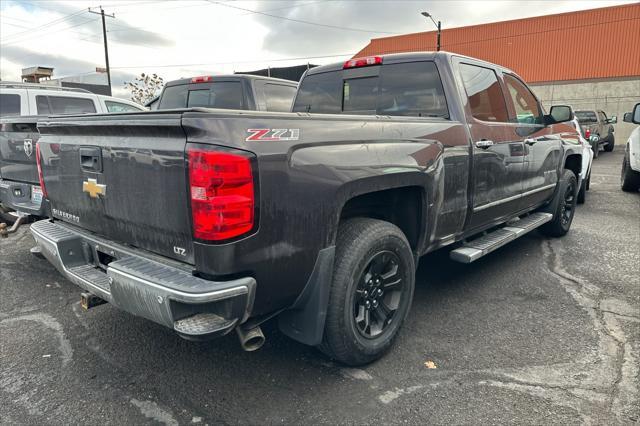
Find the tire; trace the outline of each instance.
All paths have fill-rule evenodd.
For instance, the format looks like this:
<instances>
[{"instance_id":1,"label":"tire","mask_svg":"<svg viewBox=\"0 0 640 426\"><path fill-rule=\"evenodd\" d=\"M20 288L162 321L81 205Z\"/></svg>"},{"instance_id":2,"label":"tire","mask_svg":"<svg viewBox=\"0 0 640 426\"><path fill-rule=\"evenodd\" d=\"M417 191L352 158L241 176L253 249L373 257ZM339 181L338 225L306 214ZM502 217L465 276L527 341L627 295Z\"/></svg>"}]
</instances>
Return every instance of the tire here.
<instances>
[{"instance_id":1,"label":"tire","mask_svg":"<svg viewBox=\"0 0 640 426\"><path fill-rule=\"evenodd\" d=\"M570 228L575 212L575 208L577 200L577 180L575 175L571 170L565 169L559 183L554 199L548 207L554 211L546 210L553 215L553 219L540 227L540 231L545 235L552 237L560 237L566 235Z\"/></svg>"},{"instance_id":2,"label":"tire","mask_svg":"<svg viewBox=\"0 0 640 426\"><path fill-rule=\"evenodd\" d=\"M631 169L629 157L629 150L626 148L621 172L621 189L626 192L637 192L640 188L640 173Z\"/></svg>"},{"instance_id":3,"label":"tire","mask_svg":"<svg viewBox=\"0 0 640 426\"><path fill-rule=\"evenodd\" d=\"M392 345L410 309L415 283L415 264L411 248L403 232L393 224L379 220L364 218L349 219L340 225L337 238L333 278L331 286L323 339L319 349L331 358L347 365L355 366L367 364L381 357Z\"/></svg>"},{"instance_id":4,"label":"tire","mask_svg":"<svg viewBox=\"0 0 640 426\"><path fill-rule=\"evenodd\" d=\"M586 199L587 181L583 180L577 195L577 204L584 204Z\"/></svg>"},{"instance_id":5,"label":"tire","mask_svg":"<svg viewBox=\"0 0 640 426\"><path fill-rule=\"evenodd\" d=\"M610 133L605 146L604 145L604 150L607 152L612 152L614 148L615 142L615 137L613 133Z\"/></svg>"}]
</instances>

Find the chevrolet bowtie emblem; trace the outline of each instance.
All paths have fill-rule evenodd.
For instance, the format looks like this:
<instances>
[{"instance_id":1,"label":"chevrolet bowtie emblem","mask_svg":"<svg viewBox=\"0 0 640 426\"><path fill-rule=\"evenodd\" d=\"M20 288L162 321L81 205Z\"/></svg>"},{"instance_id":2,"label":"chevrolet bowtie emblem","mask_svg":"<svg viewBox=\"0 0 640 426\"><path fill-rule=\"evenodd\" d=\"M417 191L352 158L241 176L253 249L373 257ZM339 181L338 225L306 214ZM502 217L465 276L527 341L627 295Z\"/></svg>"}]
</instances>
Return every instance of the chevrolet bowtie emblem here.
<instances>
[{"instance_id":1,"label":"chevrolet bowtie emblem","mask_svg":"<svg viewBox=\"0 0 640 426\"><path fill-rule=\"evenodd\" d=\"M106 185L102 184L98 184L96 179L89 178L87 181L83 182L82 188L84 192L88 193L91 198L98 198L99 195L104 196L106 195Z\"/></svg>"}]
</instances>

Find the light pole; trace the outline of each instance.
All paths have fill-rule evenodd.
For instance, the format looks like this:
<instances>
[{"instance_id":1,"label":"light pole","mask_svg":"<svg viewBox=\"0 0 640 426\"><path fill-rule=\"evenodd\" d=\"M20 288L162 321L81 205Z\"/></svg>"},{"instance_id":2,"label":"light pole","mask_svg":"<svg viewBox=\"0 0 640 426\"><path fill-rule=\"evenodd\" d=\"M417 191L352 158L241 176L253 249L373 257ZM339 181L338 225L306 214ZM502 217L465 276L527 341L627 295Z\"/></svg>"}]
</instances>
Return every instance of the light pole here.
<instances>
[{"instance_id":1,"label":"light pole","mask_svg":"<svg viewBox=\"0 0 640 426\"><path fill-rule=\"evenodd\" d=\"M441 21L435 21L430 13L426 12L421 12L421 15L431 19L434 24L437 28L437 51L440 51L441 43Z\"/></svg>"}]
</instances>

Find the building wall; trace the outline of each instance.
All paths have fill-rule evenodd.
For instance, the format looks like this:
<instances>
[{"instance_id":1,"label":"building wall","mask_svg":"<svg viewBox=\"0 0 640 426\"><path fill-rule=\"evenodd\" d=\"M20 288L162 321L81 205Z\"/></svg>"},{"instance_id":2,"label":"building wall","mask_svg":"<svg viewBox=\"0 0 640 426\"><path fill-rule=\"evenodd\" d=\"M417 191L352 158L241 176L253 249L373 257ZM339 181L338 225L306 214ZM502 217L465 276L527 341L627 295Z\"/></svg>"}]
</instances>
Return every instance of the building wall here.
<instances>
[{"instance_id":1,"label":"building wall","mask_svg":"<svg viewBox=\"0 0 640 426\"><path fill-rule=\"evenodd\" d=\"M595 81L583 81L536 83L530 85L547 110L553 105L571 105L575 110L586 109L601 109L610 117L614 115L618 116L618 124L614 125L617 145L625 142L636 125L622 122L624 112L631 112L634 105L640 101L640 77L629 79L611 79Z\"/></svg>"}]
</instances>

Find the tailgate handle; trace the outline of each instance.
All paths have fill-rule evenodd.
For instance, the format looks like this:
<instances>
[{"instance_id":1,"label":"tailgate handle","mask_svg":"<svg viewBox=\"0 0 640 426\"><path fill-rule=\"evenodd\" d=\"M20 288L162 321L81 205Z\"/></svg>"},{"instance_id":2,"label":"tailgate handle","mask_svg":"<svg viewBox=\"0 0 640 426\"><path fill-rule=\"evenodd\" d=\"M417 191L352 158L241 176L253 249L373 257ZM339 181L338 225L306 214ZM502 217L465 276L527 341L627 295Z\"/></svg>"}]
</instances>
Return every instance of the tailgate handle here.
<instances>
[{"instance_id":1,"label":"tailgate handle","mask_svg":"<svg viewBox=\"0 0 640 426\"><path fill-rule=\"evenodd\" d=\"M101 149L98 147L80 147L79 151L80 157L81 168L86 171L89 171L101 173L102 171L102 160Z\"/></svg>"}]
</instances>

